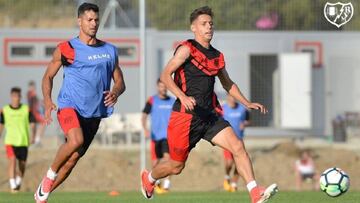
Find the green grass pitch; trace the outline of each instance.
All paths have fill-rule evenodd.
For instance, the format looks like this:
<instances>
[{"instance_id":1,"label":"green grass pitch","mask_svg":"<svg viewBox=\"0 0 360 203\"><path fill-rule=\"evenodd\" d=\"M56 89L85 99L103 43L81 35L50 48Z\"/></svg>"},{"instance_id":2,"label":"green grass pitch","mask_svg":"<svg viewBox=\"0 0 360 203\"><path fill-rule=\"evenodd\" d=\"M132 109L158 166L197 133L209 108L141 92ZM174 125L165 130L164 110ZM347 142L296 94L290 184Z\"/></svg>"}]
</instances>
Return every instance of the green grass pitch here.
<instances>
[{"instance_id":1,"label":"green grass pitch","mask_svg":"<svg viewBox=\"0 0 360 203\"><path fill-rule=\"evenodd\" d=\"M241 202L245 203L249 203L248 193L242 192L234 193L216 192L173 192L163 195L158 195L152 200L150 202L155 203L201 203L237 203ZM140 192L126 192L122 193L118 196L113 197L101 192L54 192L49 200L49 203L125 203L149 202L143 198ZM349 192L340 197L332 198L321 192L279 192L269 203L360 203L360 192ZM33 193L25 193L11 194L2 192L0 195L0 203L34 203L33 197Z\"/></svg>"}]
</instances>

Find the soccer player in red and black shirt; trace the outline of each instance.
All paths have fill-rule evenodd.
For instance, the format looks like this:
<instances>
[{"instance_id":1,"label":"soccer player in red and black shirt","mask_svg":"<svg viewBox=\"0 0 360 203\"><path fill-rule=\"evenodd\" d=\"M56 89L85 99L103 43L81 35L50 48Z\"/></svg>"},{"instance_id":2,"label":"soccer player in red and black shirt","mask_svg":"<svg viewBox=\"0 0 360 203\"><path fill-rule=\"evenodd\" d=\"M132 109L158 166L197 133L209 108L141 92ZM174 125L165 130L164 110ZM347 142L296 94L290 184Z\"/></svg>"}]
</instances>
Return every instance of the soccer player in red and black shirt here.
<instances>
[{"instance_id":1,"label":"soccer player in red and black shirt","mask_svg":"<svg viewBox=\"0 0 360 203\"><path fill-rule=\"evenodd\" d=\"M238 139L229 123L222 118L217 112L221 110L214 91L215 76L217 76L225 90L248 109L253 109L258 110L262 113L268 112L263 105L257 103L253 103L247 100L240 91L238 87L230 78L225 68L224 55L209 44L213 36L213 14L211 8L206 6L194 10L190 16L191 30L195 36L195 40L188 40L182 43L177 49L174 55L167 65L161 76L161 79L172 93L177 97L170 119L168 129L168 140L170 156L171 160L162 162L155 166L151 172L144 170L141 175L143 195L148 199L152 198L155 181L166 176L180 174L184 167L190 151L200 139L204 139L215 145L230 151L233 154L237 169L247 185L250 195L252 203L261 203L266 202L277 192L277 185L273 184L266 189L257 185L255 179L251 161L248 155L242 140ZM175 73L174 79L170 76Z\"/></svg>"}]
</instances>

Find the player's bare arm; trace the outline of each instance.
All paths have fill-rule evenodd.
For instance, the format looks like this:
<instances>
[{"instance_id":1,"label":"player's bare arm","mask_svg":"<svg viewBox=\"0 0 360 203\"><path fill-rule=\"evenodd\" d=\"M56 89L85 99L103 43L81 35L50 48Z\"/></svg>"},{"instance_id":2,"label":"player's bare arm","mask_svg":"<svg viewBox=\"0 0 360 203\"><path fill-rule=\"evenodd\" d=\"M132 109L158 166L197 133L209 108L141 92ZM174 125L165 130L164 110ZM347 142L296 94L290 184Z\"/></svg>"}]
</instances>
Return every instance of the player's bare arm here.
<instances>
[{"instance_id":1,"label":"player's bare arm","mask_svg":"<svg viewBox=\"0 0 360 203\"><path fill-rule=\"evenodd\" d=\"M106 91L104 92L105 96L104 102L105 104L105 106L109 106L111 107L115 105L119 96L126 90L124 89L126 89L122 71L118 65L116 65L114 71L113 70L113 75L114 85L111 91Z\"/></svg>"},{"instance_id":2,"label":"player's bare arm","mask_svg":"<svg viewBox=\"0 0 360 203\"><path fill-rule=\"evenodd\" d=\"M161 75L161 80L166 86L180 101L182 105L184 105L187 110L193 110L196 104L195 98L186 96L184 92L182 92L180 88L176 85L172 77L172 75L186 60L189 56L190 52L189 48L185 46L181 46L181 48L180 46L173 57L172 57L167 65Z\"/></svg>"},{"instance_id":3,"label":"player's bare arm","mask_svg":"<svg viewBox=\"0 0 360 203\"><path fill-rule=\"evenodd\" d=\"M36 126L35 122L32 122L31 121L30 126L31 132L30 130L31 134L30 133L31 140L31 144L34 144L35 143L36 131Z\"/></svg>"},{"instance_id":4,"label":"player's bare arm","mask_svg":"<svg viewBox=\"0 0 360 203\"><path fill-rule=\"evenodd\" d=\"M53 79L56 75L62 65L61 60L61 53L59 48L56 48L53 54L53 55L52 59L48 65L48 66L42 80L42 89L44 101L45 109L45 120L46 124L50 124L52 121L51 115L51 111L56 110L56 106L52 101L51 95L53 86Z\"/></svg>"},{"instance_id":5,"label":"player's bare arm","mask_svg":"<svg viewBox=\"0 0 360 203\"><path fill-rule=\"evenodd\" d=\"M258 103L253 103L248 100L241 92L237 85L231 80L225 68L218 73L218 77L224 89L232 96L237 100L242 103L245 107L249 109L253 109L260 110L260 112L264 114L267 113L267 109L262 105Z\"/></svg>"},{"instance_id":6,"label":"player's bare arm","mask_svg":"<svg viewBox=\"0 0 360 203\"><path fill-rule=\"evenodd\" d=\"M150 136L150 132L147 126L147 122L148 114L144 113L142 113L141 121L144 132L146 137L149 137Z\"/></svg>"},{"instance_id":7,"label":"player's bare arm","mask_svg":"<svg viewBox=\"0 0 360 203\"><path fill-rule=\"evenodd\" d=\"M0 125L0 137L1 137L4 126L1 122ZM0 109L0 114L2 114L2 109ZM1 119L1 118L0 117L0 119Z\"/></svg>"},{"instance_id":8,"label":"player's bare arm","mask_svg":"<svg viewBox=\"0 0 360 203\"><path fill-rule=\"evenodd\" d=\"M2 132L4 127L3 124L0 124L0 138L2 134Z\"/></svg>"}]
</instances>

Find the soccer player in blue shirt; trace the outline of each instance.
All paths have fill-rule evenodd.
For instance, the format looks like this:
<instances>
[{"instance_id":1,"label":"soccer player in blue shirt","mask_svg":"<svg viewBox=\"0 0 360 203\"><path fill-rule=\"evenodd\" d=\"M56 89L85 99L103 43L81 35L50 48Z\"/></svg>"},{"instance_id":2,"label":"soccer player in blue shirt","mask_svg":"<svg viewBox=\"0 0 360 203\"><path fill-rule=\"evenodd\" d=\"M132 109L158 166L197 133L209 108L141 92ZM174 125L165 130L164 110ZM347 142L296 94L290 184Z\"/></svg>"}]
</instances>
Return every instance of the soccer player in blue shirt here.
<instances>
[{"instance_id":1,"label":"soccer player in blue shirt","mask_svg":"<svg viewBox=\"0 0 360 203\"><path fill-rule=\"evenodd\" d=\"M172 109L175 99L167 95L167 89L164 83L163 84L159 78L157 84L157 94L150 97L147 102L143 110L142 119L142 124L146 137L151 137L151 146L150 148L152 161L154 166L162 159L169 159L169 151L167 139L167 128ZM168 176L163 183L162 189L159 182L155 188L155 192L159 194L163 193L168 191L170 187L170 180ZM150 115L151 125L151 130L148 129L147 125L147 121L148 115Z\"/></svg>"},{"instance_id":2,"label":"soccer player in blue shirt","mask_svg":"<svg viewBox=\"0 0 360 203\"><path fill-rule=\"evenodd\" d=\"M233 129L238 139L243 139L244 135L244 130L247 125L249 125L249 111L241 104L236 102L236 101L232 96L228 94L227 97L227 103L222 106L224 119L228 121ZM237 183L239 178L239 174L237 170L235 165L233 156L230 151L224 149L225 171L224 189L227 191L233 192L237 190ZM230 174L233 167L234 169L233 177L231 180Z\"/></svg>"},{"instance_id":3,"label":"soccer player in blue shirt","mask_svg":"<svg viewBox=\"0 0 360 203\"><path fill-rule=\"evenodd\" d=\"M51 112L57 109L51 98L53 79L62 66L64 71L63 82L58 98L58 110L57 115L60 125L65 133L66 141L59 149L51 165L34 195L36 203L46 203L50 193L67 178L78 161L85 153L90 145L98 129L101 118L107 117L111 115L118 98L125 90L125 84L123 78L122 72L118 64L118 58L117 47L96 38L96 34L99 26L99 10L97 5L88 3L83 3L78 10L78 23L80 30L79 36L65 42L60 43L54 52L52 60L49 64L42 80L42 88L44 97L45 109L45 120L48 124L52 121L51 116ZM114 82L112 89L110 87L112 78Z\"/></svg>"}]
</instances>

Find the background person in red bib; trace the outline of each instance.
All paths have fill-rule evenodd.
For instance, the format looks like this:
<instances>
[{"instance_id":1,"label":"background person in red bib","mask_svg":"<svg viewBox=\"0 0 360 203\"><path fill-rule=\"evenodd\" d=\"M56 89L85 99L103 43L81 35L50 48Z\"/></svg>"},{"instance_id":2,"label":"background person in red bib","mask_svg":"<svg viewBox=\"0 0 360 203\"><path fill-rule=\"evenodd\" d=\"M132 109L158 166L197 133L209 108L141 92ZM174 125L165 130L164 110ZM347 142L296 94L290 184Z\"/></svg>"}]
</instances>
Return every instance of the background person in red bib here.
<instances>
[{"instance_id":1,"label":"background person in red bib","mask_svg":"<svg viewBox=\"0 0 360 203\"><path fill-rule=\"evenodd\" d=\"M31 112L34 116L36 123L36 127L35 142L35 146L41 146L41 140L43 137L46 126L43 111L44 108L43 101L38 98L36 90L36 86L35 81L30 81L28 85L28 89L27 96L28 104Z\"/></svg>"}]
</instances>

